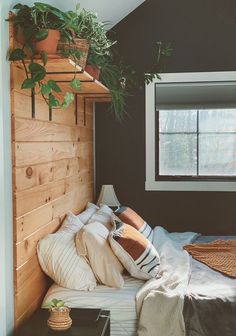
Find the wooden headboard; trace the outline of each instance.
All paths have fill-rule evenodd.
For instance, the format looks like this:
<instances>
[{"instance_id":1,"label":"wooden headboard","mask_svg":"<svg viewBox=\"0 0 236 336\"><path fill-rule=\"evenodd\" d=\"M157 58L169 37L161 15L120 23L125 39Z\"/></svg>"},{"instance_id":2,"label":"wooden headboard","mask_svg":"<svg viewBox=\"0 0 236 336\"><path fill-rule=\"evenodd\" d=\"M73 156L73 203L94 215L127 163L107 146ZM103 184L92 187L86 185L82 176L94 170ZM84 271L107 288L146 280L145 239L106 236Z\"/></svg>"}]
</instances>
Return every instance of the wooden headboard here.
<instances>
[{"instance_id":1,"label":"wooden headboard","mask_svg":"<svg viewBox=\"0 0 236 336\"><path fill-rule=\"evenodd\" d=\"M17 324L39 306L48 287L48 280L41 270L37 260L36 247L38 240L47 234L57 230L67 210L78 212L84 208L87 202L93 200L93 102L87 102L86 111L86 127L83 122L84 112L84 104L81 97L77 101L79 114L78 119L78 125L75 124L75 105L65 110L52 110L52 121L48 121L49 113L47 105L39 96L35 96L35 119L32 119L32 105L30 92L19 90L19 83L22 79L22 70L12 64L12 144L13 166L14 216L14 240L15 308L15 320Z\"/></svg>"},{"instance_id":2,"label":"wooden headboard","mask_svg":"<svg viewBox=\"0 0 236 336\"><path fill-rule=\"evenodd\" d=\"M13 215L14 231L14 261L15 325L19 324L35 310L39 307L49 286L49 280L42 271L39 265L36 252L37 242L47 234L56 231L69 210L77 213L83 210L88 201L93 201L94 180L93 161L93 108L94 102L109 102L111 98L108 89L68 59L49 60L46 66L47 79L58 80L63 91L68 90L68 82L74 77L75 69L78 73L77 78L81 80L81 89L74 102L69 108L49 110L48 106L40 95L33 95L31 90L21 90L21 83L25 77L24 68L21 63L11 63L11 105L12 121L13 199L14 211ZM14 38L14 29L10 21L10 48L17 47L17 43Z\"/></svg>"}]
</instances>

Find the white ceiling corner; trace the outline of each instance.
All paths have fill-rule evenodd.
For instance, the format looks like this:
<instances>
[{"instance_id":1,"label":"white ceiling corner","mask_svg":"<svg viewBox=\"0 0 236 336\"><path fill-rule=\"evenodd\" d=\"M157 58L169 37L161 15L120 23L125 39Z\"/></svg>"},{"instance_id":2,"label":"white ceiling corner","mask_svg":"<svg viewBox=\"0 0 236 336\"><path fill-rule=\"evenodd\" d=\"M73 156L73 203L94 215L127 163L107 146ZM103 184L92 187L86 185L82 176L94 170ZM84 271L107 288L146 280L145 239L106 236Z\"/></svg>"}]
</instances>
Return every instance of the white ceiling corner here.
<instances>
[{"instance_id":1,"label":"white ceiling corner","mask_svg":"<svg viewBox=\"0 0 236 336\"><path fill-rule=\"evenodd\" d=\"M82 0L78 1L74 0L57 0L56 2L61 9L66 10L71 10L75 9L76 4L80 2L81 8L83 8L96 12L98 15L99 20L104 21L108 21L110 22L109 26L110 28L114 26L146 0L121 0L117 1L105 0Z\"/></svg>"},{"instance_id":2,"label":"white ceiling corner","mask_svg":"<svg viewBox=\"0 0 236 336\"><path fill-rule=\"evenodd\" d=\"M39 1L51 4L65 11L70 10L74 10L77 3L81 4L81 8L84 8L88 10L96 12L100 21L105 21L109 22L108 29L112 28L114 26L145 1L146 0L118 0L120 1L114 0L23 0L22 2L28 5L33 5L34 1ZM20 1L19 0L10 0L10 2L12 6ZM5 0L5 1L9 1L9 0Z\"/></svg>"}]
</instances>

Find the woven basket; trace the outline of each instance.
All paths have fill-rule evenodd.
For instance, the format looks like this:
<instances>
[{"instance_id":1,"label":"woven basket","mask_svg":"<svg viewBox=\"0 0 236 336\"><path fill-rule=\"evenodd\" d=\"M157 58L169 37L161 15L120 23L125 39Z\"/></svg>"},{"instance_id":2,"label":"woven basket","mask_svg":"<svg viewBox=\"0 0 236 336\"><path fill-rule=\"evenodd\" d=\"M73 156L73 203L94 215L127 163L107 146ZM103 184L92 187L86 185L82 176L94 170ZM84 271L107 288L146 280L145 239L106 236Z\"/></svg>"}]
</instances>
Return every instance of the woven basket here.
<instances>
[{"instance_id":1,"label":"woven basket","mask_svg":"<svg viewBox=\"0 0 236 336\"><path fill-rule=\"evenodd\" d=\"M88 40L84 39L74 38L74 40L75 44L70 44L67 42L62 42L60 41L58 45L58 50L76 49L82 52L82 55L79 60L78 63L82 68L85 68L87 61L88 53L90 44L89 44Z\"/></svg>"},{"instance_id":2,"label":"woven basket","mask_svg":"<svg viewBox=\"0 0 236 336\"><path fill-rule=\"evenodd\" d=\"M54 330L61 331L66 330L70 328L72 324L72 321L69 315L70 311L70 308L67 307L66 306L64 311L59 311L55 309L51 308L49 309L50 315L48 320L47 321L48 327Z\"/></svg>"}]
</instances>

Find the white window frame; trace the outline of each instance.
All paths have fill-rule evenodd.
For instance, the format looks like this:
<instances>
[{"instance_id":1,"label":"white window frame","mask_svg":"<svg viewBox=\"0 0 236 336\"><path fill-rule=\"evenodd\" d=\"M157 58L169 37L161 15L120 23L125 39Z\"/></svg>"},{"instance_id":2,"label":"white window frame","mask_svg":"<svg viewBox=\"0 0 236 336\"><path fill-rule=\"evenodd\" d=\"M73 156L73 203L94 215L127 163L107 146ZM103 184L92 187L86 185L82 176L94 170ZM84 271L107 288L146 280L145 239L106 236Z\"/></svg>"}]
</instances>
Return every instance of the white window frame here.
<instances>
[{"instance_id":1,"label":"white window frame","mask_svg":"<svg viewBox=\"0 0 236 336\"><path fill-rule=\"evenodd\" d=\"M146 86L146 173L145 190L148 191L227 191L231 192L236 191L236 182L222 181L157 181L155 177L155 87L156 83L160 82L159 80L155 80ZM213 72L191 73L169 73L161 74L161 83L170 82L176 83L179 82L192 82L227 81L236 81L236 71L232 72Z\"/></svg>"}]
</instances>

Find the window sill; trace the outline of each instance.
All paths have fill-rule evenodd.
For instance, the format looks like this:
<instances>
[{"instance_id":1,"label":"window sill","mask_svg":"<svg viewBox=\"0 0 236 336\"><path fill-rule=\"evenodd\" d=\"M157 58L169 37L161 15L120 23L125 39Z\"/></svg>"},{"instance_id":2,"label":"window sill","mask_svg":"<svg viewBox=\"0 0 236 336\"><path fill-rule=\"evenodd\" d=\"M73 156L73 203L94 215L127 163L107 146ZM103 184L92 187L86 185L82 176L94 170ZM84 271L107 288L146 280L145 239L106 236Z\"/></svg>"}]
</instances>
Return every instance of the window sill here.
<instances>
[{"instance_id":1,"label":"window sill","mask_svg":"<svg viewBox=\"0 0 236 336\"><path fill-rule=\"evenodd\" d=\"M235 192L236 190L236 182L206 182L200 181L202 182L184 181L146 181L145 184L145 191L208 191L217 192L215 191L224 192Z\"/></svg>"}]
</instances>

